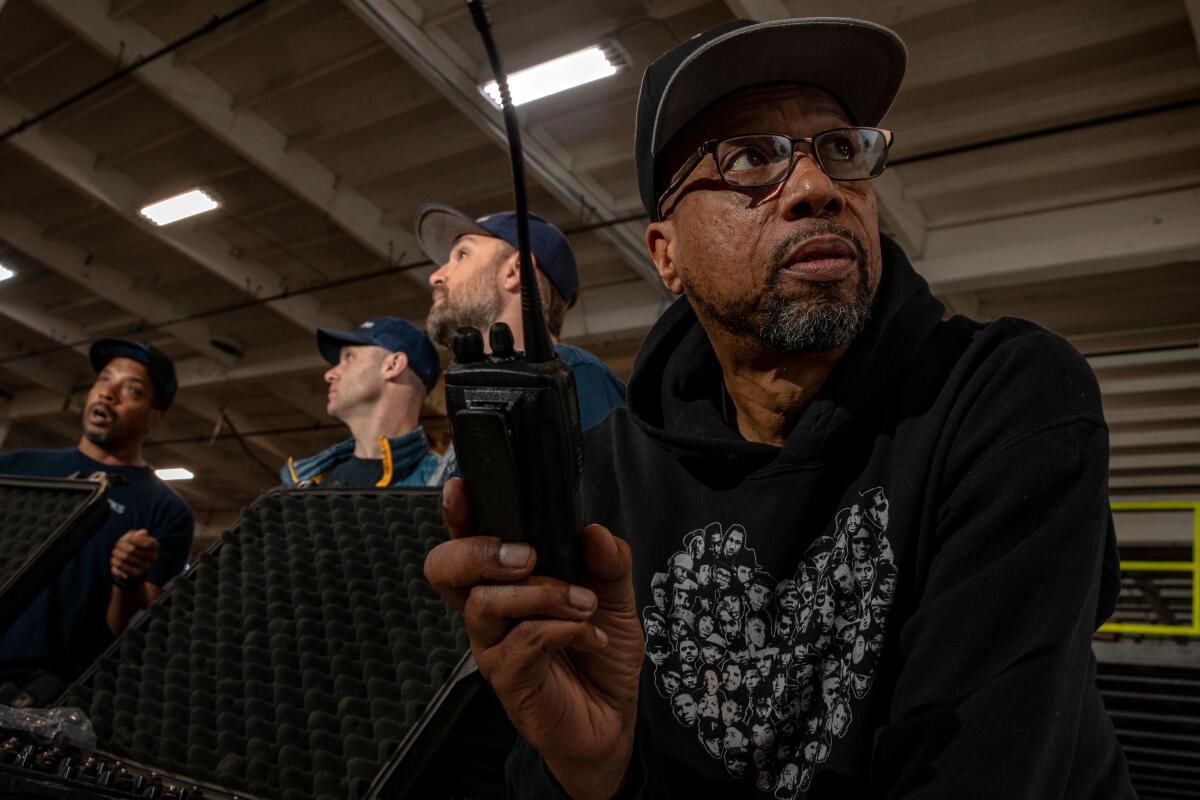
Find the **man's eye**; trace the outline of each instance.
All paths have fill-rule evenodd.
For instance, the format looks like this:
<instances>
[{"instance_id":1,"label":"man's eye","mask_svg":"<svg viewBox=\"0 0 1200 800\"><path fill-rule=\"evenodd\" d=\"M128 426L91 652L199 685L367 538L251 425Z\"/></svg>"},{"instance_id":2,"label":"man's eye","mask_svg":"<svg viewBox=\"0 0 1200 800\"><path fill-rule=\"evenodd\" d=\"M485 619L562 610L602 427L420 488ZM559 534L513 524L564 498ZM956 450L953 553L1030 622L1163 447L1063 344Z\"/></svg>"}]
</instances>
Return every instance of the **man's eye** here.
<instances>
[{"instance_id":1,"label":"man's eye","mask_svg":"<svg viewBox=\"0 0 1200 800\"><path fill-rule=\"evenodd\" d=\"M743 171L761 167L769 163L770 159L768 154L762 148L754 146L741 146L727 154L723 160L722 168L726 171Z\"/></svg>"},{"instance_id":2,"label":"man's eye","mask_svg":"<svg viewBox=\"0 0 1200 800\"><path fill-rule=\"evenodd\" d=\"M861 149L856 141L849 136L839 135L827 137L822 143L822 157L836 160L849 161L856 157Z\"/></svg>"}]
</instances>

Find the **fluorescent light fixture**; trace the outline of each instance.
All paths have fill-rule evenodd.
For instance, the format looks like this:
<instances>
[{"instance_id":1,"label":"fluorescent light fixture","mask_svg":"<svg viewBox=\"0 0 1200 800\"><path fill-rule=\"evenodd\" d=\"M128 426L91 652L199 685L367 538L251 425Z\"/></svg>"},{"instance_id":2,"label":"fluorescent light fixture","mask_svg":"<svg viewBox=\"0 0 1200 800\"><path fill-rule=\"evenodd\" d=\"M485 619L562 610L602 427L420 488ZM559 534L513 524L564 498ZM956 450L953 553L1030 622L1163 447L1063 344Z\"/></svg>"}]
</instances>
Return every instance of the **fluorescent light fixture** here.
<instances>
[{"instance_id":1,"label":"fluorescent light fixture","mask_svg":"<svg viewBox=\"0 0 1200 800\"><path fill-rule=\"evenodd\" d=\"M157 202L143 207L140 212L145 217L157 225L162 226L202 213L216 209L220 204L210 195L199 189L195 189Z\"/></svg>"},{"instance_id":2,"label":"fluorescent light fixture","mask_svg":"<svg viewBox=\"0 0 1200 800\"><path fill-rule=\"evenodd\" d=\"M15 276L15 272L4 265L0 263L0 281L6 280Z\"/></svg>"},{"instance_id":3,"label":"fluorescent light fixture","mask_svg":"<svg viewBox=\"0 0 1200 800\"><path fill-rule=\"evenodd\" d=\"M156 476L164 481L179 480L191 480L195 475L188 469L181 467L169 468L159 469L155 471Z\"/></svg>"},{"instance_id":4,"label":"fluorescent light fixture","mask_svg":"<svg viewBox=\"0 0 1200 800\"><path fill-rule=\"evenodd\" d=\"M618 70L618 64L601 47L597 45L516 72L509 76L508 81L514 105L519 105L615 74ZM481 86L480 90L499 108L501 104L498 83L493 80Z\"/></svg>"}]
</instances>

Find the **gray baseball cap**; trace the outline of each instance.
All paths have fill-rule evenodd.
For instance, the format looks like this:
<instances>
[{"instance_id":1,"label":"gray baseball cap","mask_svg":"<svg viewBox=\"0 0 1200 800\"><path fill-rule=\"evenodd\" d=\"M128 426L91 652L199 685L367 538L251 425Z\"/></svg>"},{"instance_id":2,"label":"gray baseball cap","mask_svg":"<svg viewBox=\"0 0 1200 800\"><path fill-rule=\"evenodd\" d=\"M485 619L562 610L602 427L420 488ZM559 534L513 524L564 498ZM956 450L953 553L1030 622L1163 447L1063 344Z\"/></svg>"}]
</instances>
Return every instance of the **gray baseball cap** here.
<instances>
[{"instance_id":1,"label":"gray baseball cap","mask_svg":"<svg viewBox=\"0 0 1200 800\"><path fill-rule=\"evenodd\" d=\"M657 202L662 187L656 179L656 158L675 135L711 103L730 93L749 86L785 82L812 85L824 89L840 101L855 125L876 126L890 107L902 81L907 61L906 47L898 35L882 25L852 18L812 17L757 23L745 20L727 22L682 43L651 64L644 74L638 103L635 142L639 190L644 206L653 221L658 219Z\"/></svg>"}]
</instances>

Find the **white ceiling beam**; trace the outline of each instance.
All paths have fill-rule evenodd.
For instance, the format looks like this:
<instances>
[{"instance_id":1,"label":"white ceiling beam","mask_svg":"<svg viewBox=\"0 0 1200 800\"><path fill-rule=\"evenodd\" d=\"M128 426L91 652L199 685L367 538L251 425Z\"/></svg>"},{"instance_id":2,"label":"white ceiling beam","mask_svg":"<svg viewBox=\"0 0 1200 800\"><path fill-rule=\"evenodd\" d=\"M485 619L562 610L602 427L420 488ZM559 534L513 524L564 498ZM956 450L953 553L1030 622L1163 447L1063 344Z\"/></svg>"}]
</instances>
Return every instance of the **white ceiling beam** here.
<instances>
[{"instance_id":1,"label":"white ceiling beam","mask_svg":"<svg viewBox=\"0 0 1200 800\"><path fill-rule=\"evenodd\" d=\"M1153 489L1175 487L1200 487L1200 471L1191 473L1164 475L1140 475L1136 476L1122 475L1114 475L1109 477L1109 488L1118 490L1125 489L1129 490L1138 489ZM1194 499L1194 493L1187 499Z\"/></svg>"},{"instance_id":2,"label":"white ceiling beam","mask_svg":"<svg viewBox=\"0 0 1200 800\"><path fill-rule=\"evenodd\" d=\"M94 260L89 253L71 244L46 238L43 231L31 221L17 215L0 213L0 238L49 269L74 282L117 307L155 325L186 316L166 295L139 289L133 280L115 268ZM237 357L214 347L211 342L216 339L236 345L240 344L229 334L217 332L204 320L193 320L164 326L162 330L185 342L197 353L229 365L236 363Z\"/></svg>"},{"instance_id":3,"label":"white ceiling beam","mask_svg":"<svg viewBox=\"0 0 1200 800\"><path fill-rule=\"evenodd\" d=\"M97 156L63 135L46 132L38 125L9 140L14 147L44 166L81 192L113 210L145 232L251 296L260 297L286 291L289 287L279 274L261 264L237 258L227 241L198 227L184 225L157 226L140 216L139 209L154 198L131 178L113 169L96 167ZM309 331L321 326L343 327L351 324L344 317L323 311L313 295L271 301L268 306ZM0 96L0 125L12 124L26 117L28 112L8 98Z\"/></svg>"},{"instance_id":4,"label":"white ceiling beam","mask_svg":"<svg viewBox=\"0 0 1200 800\"><path fill-rule=\"evenodd\" d=\"M923 255L928 236L928 225L924 214L919 207L907 197L905 187L897 169L890 169L871 181L876 194L881 230L895 238L911 259L918 259Z\"/></svg>"},{"instance_id":5,"label":"white ceiling beam","mask_svg":"<svg viewBox=\"0 0 1200 800\"><path fill-rule=\"evenodd\" d=\"M1200 445L1200 427L1191 428L1109 433L1109 443L1111 448L1140 448L1185 445Z\"/></svg>"},{"instance_id":6,"label":"white ceiling beam","mask_svg":"<svg viewBox=\"0 0 1200 800\"><path fill-rule=\"evenodd\" d=\"M1200 451L1188 451L1184 452L1160 453L1145 453L1133 455L1119 455L1110 457L1110 469L1114 470L1200 468Z\"/></svg>"},{"instance_id":7,"label":"white ceiling beam","mask_svg":"<svg viewBox=\"0 0 1200 800\"><path fill-rule=\"evenodd\" d=\"M411 232L382 223L383 211L350 187L340 185L339 176L306 153L288 147L288 138L258 115L237 105L231 94L195 68L165 57L142 67L134 73L137 79L195 122L209 134L325 214L336 225L378 257L393 263L421 252ZM106 0L37 0L38 4L108 57L129 61L163 47L164 42L132 20L110 19ZM420 276L408 276L417 283Z\"/></svg>"},{"instance_id":8,"label":"white ceiling beam","mask_svg":"<svg viewBox=\"0 0 1200 800\"><path fill-rule=\"evenodd\" d=\"M239 112L244 109L252 108L298 88L309 85L333 73L350 67L387 50L386 45L380 40L365 47L359 48L324 62L301 73L291 75L286 78L267 85L255 92L238 98L233 102L233 108Z\"/></svg>"},{"instance_id":9,"label":"white ceiling beam","mask_svg":"<svg viewBox=\"0 0 1200 800\"><path fill-rule=\"evenodd\" d=\"M836 16L868 19L879 24L890 26L909 20L933 15L966 5L973 0L881 0L841 0L836 7ZM789 0L789 6L795 16L829 16L832 12L827 0Z\"/></svg>"},{"instance_id":10,"label":"white ceiling beam","mask_svg":"<svg viewBox=\"0 0 1200 800\"><path fill-rule=\"evenodd\" d=\"M986 104L973 103L960 109L949 105L942 114L933 114L928 106L915 106L905 112L890 114L884 122L897 132L897 157L904 158L949 148L973 145L1001 137L1102 117L1112 113L1115 108L1143 108L1186 98L1200 88L1200 72L1193 65L1173 67L1155 55L1127 65L1120 76L1106 79L1104 92L1097 92L1094 83L1083 81L1066 89L1056 89L1051 95L1039 84L1030 84L1009 101Z\"/></svg>"},{"instance_id":11,"label":"white ceiling beam","mask_svg":"<svg viewBox=\"0 0 1200 800\"><path fill-rule=\"evenodd\" d=\"M456 108L494 140L502 144L506 142L502 116L478 90L476 79L478 67L463 57L461 51L448 53L448 46L439 42L401 9L386 0L343 0L347 5L422 75L436 86ZM547 137L539 137L527 130L522 130L527 171L568 209L586 209L582 221L618 217L613 198L595 182L572 171L565 151ZM662 292L661 283L646 254L641 225L630 223L598 230L596 234L612 244L625 262L656 291Z\"/></svg>"},{"instance_id":12,"label":"white ceiling beam","mask_svg":"<svg viewBox=\"0 0 1200 800\"><path fill-rule=\"evenodd\" d=\"M1089 365L1096 371L1129 368L1141 368L1152 365L1200 363L1200 346L1192 347L1151 350L1137 352L1092 356L1088 358Z\"/></svg>"},{"instance_id":13,"label":"white ceiling beam","mask_svg":"<svg viewBox=\"0 0 1200 800\"><path fill-rule=\"evenodd\" d=\"M1129 408L1105 410L1105 418L1110 425L1118 425L1130 423L1157 422L1173 422L1187 420L1195 420L1200 421L1200 404L1174 404L1170 405L1140 406Z\"/></svg>"},{"instance_id":14,"label":"white ceiling beam","mask_svg":"<svg viewBox=\"0 0 1200 800\"><path fill-rule=\"evenodd\" d=\"M1107 397L1113 397L1119 395L1140 394L1200 389L1200 372L1180 374L1165 374L1151 377L1107 380L1101 378L1099 382L1102 394Z\"/></svg>"},{"instance_id":15,"label":"white ceiling beam","mask_svg":"<svg viewBox=\"0 0 1200 800\"><path fill-rule=\"evenodd\" d=\"M1143 268L1200 259L1200 189L1193 188L1060 210L933 230L927 238L924 258L914 261L914 267L928 280L934 293L958 292Z\"/></svg>"},{"instance_id":16,"label":"white ceiling beam","mask_svg":"<svg viewBox=\"0 0 1200 800\"><path fill-rule=\"evenodd\" d=\"M671 302L671 298L651 290L642 280L630 280L615 284L593 287L581 292L575 307L568 314L565 320L562 333L565 340L596 335L613 335L633 330L648 330Z\"/></svg>"},{"instance_id":17,"label":"white ceiling beam","mask_svg":"<svg viewBox=\"0 0 1200 800\"><path fill-rule=\"evenodd\" d=\"M904 91L912 91L971 78L984 73L1049 59L1064 58L1070 53L1097 47L1158 30L1181 22L1184 15L1176 0L1138 3L1135 8L1126 4L1107 4L1102 2L1039 4L1028 12L1007 15L1002 25L991 21L979 27L965 31L960 29L934 40L921 42L932 57L911 63L903 84Z\"/></svg>"},{"instance_id":18,"label":"white ceiling beam","mask_svg":"<svg viewBox=\"0 0 1200 800\"><path fill-rule=\"evenodd\" d=\"M1200 149L1200 110L1183 109L1146 118L1039 137L1035 140L1009 144L939 160L940 169L929 169L930 178L915 180L907 169L906 194L916 201L953 193L978 191L982 188L1008 184L1019 184L1052 175L1071 175L1086 171L1097 171L1127 162L1133 157L1149 160L1191 155Z\"/></svg>"},{"instance_id":19,"label":"white ceiling beam","mask_svg":"<svg viewBox=\"0 0 1200 800\"><path fill-rule=\"evenodd\" d=\"M726 0L726 4L736 18L750 19L762 22L786 19L794 16L781 0Z\"/></svg>"},{"instance_id":20,"label":"white ceiling beam","mask_svg":"<svg viewBox=\"0 0 1200 800\"><path fill-rule=\"evenodd\" d=\"M1200 345L1200 321L1192 323L1100 331L1072 335L1068 337L1074 346L1086 355L1095 353L1100 354L1127 351L1140 351Z\"/></svg>"}]
</instances>

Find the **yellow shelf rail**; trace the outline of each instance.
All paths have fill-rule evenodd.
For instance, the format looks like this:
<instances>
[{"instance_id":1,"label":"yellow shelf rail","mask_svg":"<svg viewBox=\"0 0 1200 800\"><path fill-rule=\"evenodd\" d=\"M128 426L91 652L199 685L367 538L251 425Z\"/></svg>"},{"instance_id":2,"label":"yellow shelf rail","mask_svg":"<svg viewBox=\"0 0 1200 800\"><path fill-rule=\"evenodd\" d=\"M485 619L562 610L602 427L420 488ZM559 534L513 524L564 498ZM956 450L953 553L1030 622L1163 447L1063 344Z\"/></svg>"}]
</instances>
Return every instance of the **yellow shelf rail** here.
<instances>
[{"instance_id":1,"label":"yellow shelf rail","mask_svg":"<svg viewBox=\"0 0 1200 800\"><path fill-rule=\"evenodd\" d=\"M1172 625L1137 623L1108 622L1100 627L1099 632L1178 636L1200 636L1200 503L1176 502L1127 502L1112 504L1112 511L1192 511L1192 561L1120 561L1121 572L1176 572L1191 575L1191 625Z\"/></svg>"}]
</instances>

